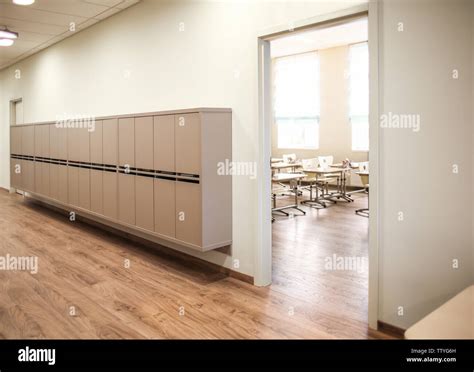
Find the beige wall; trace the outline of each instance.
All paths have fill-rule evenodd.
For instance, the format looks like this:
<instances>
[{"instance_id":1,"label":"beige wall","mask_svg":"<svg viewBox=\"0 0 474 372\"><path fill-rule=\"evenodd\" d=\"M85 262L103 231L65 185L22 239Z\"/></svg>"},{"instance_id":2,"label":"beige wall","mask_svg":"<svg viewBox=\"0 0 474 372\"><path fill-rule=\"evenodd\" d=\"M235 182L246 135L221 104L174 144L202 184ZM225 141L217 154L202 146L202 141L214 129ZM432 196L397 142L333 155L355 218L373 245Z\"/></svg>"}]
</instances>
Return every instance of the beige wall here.
<instances>
[{"instance_id":1,"label":"beige wall","mask_svg":"<svg viewBox=\"0 0 474 372\"><path fill-rule=\"evenodd\" d=\"M313 158L318 156L333 155L335 162L340 162L348 158L353 161L368 161L368 152L352 151L351 134L351 128L349 120L349 87L350 81L347 77L347 72L349 68L349 45L339 47L321 50L318 53L320 64L320 91L321 97L320 101L321 107L320 137L319 149L315 150L287 149L278 149L278 129L275 122L273 126L272 137L272 157L279 157L283 154L294 153L300 158ZM354 185L361 185L360 178L356 175L352 175L351 180Z\"/></svg>"}]
</instances>

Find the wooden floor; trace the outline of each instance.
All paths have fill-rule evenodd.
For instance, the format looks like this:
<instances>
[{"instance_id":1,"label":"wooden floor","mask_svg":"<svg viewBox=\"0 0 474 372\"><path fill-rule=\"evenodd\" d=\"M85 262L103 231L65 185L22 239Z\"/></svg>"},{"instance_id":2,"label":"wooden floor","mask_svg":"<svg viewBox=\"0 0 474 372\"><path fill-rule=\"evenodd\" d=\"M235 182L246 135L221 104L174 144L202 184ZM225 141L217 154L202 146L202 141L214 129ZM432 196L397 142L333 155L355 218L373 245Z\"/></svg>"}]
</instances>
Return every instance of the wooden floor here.
<instances>
[{"instance_id":1,"label":"wooden floor","mask_svg":"<svg viewBox=\"0 0 474 372\"><path fill-rule=\"evenodd\" d=\"M261 289L186 262L157 254L140 245L80 222L71 223L64 216L1 190L0 195L0 256L39 256L39 272L34 275L27 272L0 271L0 338L193 338L388 338L381 333L367 330L367 275L344 271L326 271L320 260L329 255L367 255L367 219L352 214L355 207L365 204L366 198L351 205L340 205L319 211L310 209L307 217L279 218L274 224L274 285ZM126 259L131 261L130 269L123 266ZM76 315L70 314L73 305Z\"/></svg>"}]
</instances>

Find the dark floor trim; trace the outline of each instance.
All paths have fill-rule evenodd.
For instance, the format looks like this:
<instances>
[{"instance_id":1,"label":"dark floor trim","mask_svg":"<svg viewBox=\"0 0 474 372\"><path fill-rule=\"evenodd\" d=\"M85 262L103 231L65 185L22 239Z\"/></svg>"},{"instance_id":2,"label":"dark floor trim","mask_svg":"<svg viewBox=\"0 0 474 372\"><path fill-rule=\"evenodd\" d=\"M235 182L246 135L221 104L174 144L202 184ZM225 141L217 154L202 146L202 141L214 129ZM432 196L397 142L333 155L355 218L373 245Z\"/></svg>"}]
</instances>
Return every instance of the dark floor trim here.
<instances>
[{"instance_id":1,"label":"dark floor trim","mask_svg":"<svg viewBox=\"0 0 474 372\"><path fill-rule=\"evenodd\" d=\"M406 330L402 328L389 324L379 320L378 323L378 331L382 332L389 335L402 339L404 339L404 334Z\"/></svg>"}]
</instances>

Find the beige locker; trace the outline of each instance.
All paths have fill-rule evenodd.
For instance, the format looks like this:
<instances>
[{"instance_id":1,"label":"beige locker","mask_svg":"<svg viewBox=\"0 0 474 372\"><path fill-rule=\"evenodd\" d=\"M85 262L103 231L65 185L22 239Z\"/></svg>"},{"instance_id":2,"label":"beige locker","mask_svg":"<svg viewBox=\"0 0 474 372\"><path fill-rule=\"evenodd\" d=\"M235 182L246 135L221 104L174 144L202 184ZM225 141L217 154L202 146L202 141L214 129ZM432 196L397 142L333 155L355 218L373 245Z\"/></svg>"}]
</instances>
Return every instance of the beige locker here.
<instances>
[{"instance_id":1,"label":"beige locker","mask_svg":"<svg viewBox=\"0 0 474 372\"><path fill-rule=\"evenodd\" d=\"M112 219L117 220L118 218L118 173L105 171L103 173L103 215Z\"/></svg>"},{"instance_id":2,"label":"beige locker","mask_svg":"<svg viewBox=\"0 0 474 372\"><path fill-rule=\"evenodd\" d=\"M58 165L58 200L63 203L66 204L68 203L68 169L69 167L65 165Z\"/></svg>"},{"instance_id":3,"label":"beige locker","mask_svg":"<svg viewBox=\"0 0 474 372\"><path fill-rule=\"evenodd\" d=\"M50 182L50 191L49 195L52 199L57 200L59 200L59 165L57 164L50 164L49 166L50 178L49 176Z\"/></svg>"},{"instance_id":4,"label":"beige locker","mask_svg":"<svg viewBox=\"0 0 474 372\"><path fill-rule=\"evenodd\" d=\"M118 134L119 142L118 150L119 160L119 165L124 166L135 167L135 147L134 118L126 118L122 119L119 119L119 136Z\"/></svg>"},{"instance_id":5,"label":"beige locker","mask_svg":"<svg viewBox=\"0 0 474 372\"><path fill-rule=\"evenodd\" d=\"M201 125L199 117L199 114L184 114L175 116L175 164L177 173L193 174L198 175L201 173Z\"/></svg>"},{"instance_id":6,"label":"beige locker","mask_svg":"<svg viewBox=\"0 0 474 372\"><path fill-rule=\"evenodd\" d=\"M10 129L10 152L11 154L20 155L21 153L21 145L22 139L21 140L22 131L21 133L22 128L21 127L17 127L11 126Z\"/></svg>"},{"instance_id":7,"label":"beige locker","mask_svg":"<svg viewBox=\"0 0 474 372\"><path fill-rule=\"evenodd\" d=\"M67 159L70 161L80 161L81 152L80 149L79 133L79 129L75 128L68 128L66 129L67 135Z\"/></svg>"},{"instance_id":8,"label":"beige locker","mask_svg":"<svg viewBox=\"0 0 474 372\"><path fill-rule=\"evenodd\" d=\"M17 159L10 159L10 184L12 188L21 189L22 182L21 177L22 176L21 171L21 160Z\"/></svg>"},{"instance_id":9,"label":"beige locker","mask_svg":"<svg viewBox=\"0 0 474 372\"><path fill-rule=\"evenodd\" d=\"M201 218L202 214L201 199L201 186L197 184L185 182L176 182L176 210L175 214L176 222L176 238L181 241L200 246L202 243L202 223Z\"/></svg>"},{"instance_id":10,"label":"beige locker","mask_svg":"<svg viewBox=\"0 0 474 372\"><path fill-rule=\"evenodd\" d=\"M79 143L79 161L82 162L89 163L90 161L90 134L87 128L79 128L78 131L78 137L77 139Z\"/></svg>"},{"instance_id":11,"label":"beige locker","mask_svg":"<svg viewBox=\"0 0 474 372\"><path fill-rule=\"evenodd\" d=\"M79 206L79 168L70 166L68 168L68 204L72 206Z\"/></svg>"},{"instance_id":12,"label":"beige locker","mask_svg":"<svg viewBox=\"0 0 474 372\"><path fill-rule=\"evenodd\" d=\"M152 232L154 231L154 206L153 202L154 184L154 178L141 176L135 176L135 190L136 222L136 226Z\"/></svg>"},{"instance_id":13,"label":"beige locker","mask_svg":"<svg viewBox=\"0 0 474 372\"><path fill-rule=\"evenodd\" d=\"M103 141L103 163L107 165L118 165L118 123L117 119L110 119L102 121Z\"/></svg>"},{"instance_id":14,"label":"beige locker","mask_svg":"<svg viewBox=\"0 0 474 372\"><path fill-rule=\"evenodd\" d=\"M42 152L42 127L41 125L38 125L34 126L34 156L37 157L43 157Z\"/></svg>"},{"instance_id":15,"label":"beige locker","mask_svg":"<svg viewBox=\"0 0 474 372\"><path fill-rule=\"evenodd\" d=\"M50 126L49 124L49 131L50 139L49 137L50 145L50 157L53 159L60 159L59 152L59 128L57 128L55 124L51 124ZM66 159L61 159L64 160Z\"/></svg>"},{"instance_id":16,"label":"beige locker","mask_svg":"<svg viewBox=\"0 0 474 372\"><path fill-rule=\"evenodd\" d=\"M66 128L57 128L57 138L58 142L57 147L58 155L58 159L66 161L68 158L68 129Z\"/></svg>"},{"instance_id":17,"label":"beige locker","mask_svg":"<svg viewBox=\"0 0 474 372\"><path fill-rule=\"evenodd\" d=\"M90 187L91 191L90 199L91 201L90 210L94 212L103 215L103 173L107 173L100 170L91 169L90 174Z\"/></svg>"},{"instance_id":18,"label":"beige locker","mask_svg":"<svg viewBox=\"0 0 474 372\"><path fill-rule=\"evenodd\" d=\"M83 209L90 210L91 201L90 194L90 169L79 168L79 202L78 206Z\"/></svg>"},{"instance_id":19,"label":"beige locker","mask_svg":"<svg viewBox=\"0 0 474 372\"><path fill-rule=\"evenodd\" d=\"M175 115L154 116L154 169L157 170L171 172L175 172Z\"/></svg>"},{"instance_id":20,"label":"beige locker","mask_svg":"<svg viewBox=\"0 0 474 372\"><path fill-rule=\"evenodd\" d=\"M35 179L34 185L35 187L33 191L38 194L42 195L43 193L43 185L42 178L43 174L42 169L42 163L35 161L34 164L34 181Z\"/></svg>"},{"instance_id":21,"label":"beige locker","mask_svg":"<svg viewBox=\"0 0 474 372\"><path fill-rule=\"evenodd\" d=\"M23 160L22 172L22 176L23 190L26 191L34 192L35 190L35 162L33 161L29 161L25 160L24 162Z\"/></svg>"},{"instance_id":22,"label":"beige locker","mask_svg":"<svg viewBox=\"0 0 474 372\"><path fill-rule=\"evenodd\" d=\"M32 126L23 126L22 129L22 140L21 145L22 155L33 156L34 156L35 149L35 126L31 125Z\"/></svg>"},{"instance_id":23,"label":"beige locker","mask_svg":"<svg viewBox=\"0 0 474 372\"><path fill-rule=\"evenodd\" d=\"M48 163L41 163L41 194L48 197L50 196L50 164Z\"/></svg>"},{"instance_id":24,"label":"beige locker","mask_svg":"<svg viewBox=\"0 0 474 372\"><path fill-rule=\"evenodd\" d=\"M175 196L175 180L154 179L154 223L155 227L154 231L159 234L173 238L176 236L176 222L175 215L176 211Z\"/></svg>"},{"instance_id":25,"label":"beige locker","mask_svg":"<svg viewBox=\"0 0 474 372\"><path fill-rule=\"evenodd\" d=\"M103 126L102 121L96 121L95 126L95 130L90 133L90 162L97 164L103 164Z\"/></svg>"},{"instance_id":26,"label":"beige locker","mask_svg":"<svg viewBox=\"0 0 474 372\"><path fill-rule=\"evenodd\" d=\"M141 117L135 119L135 167L138 168L150 170L153 169L154 156L153 151L154 142L153 133L153 117Z\"/></svg>"},{"instance_id":27,"label":"beige locker","mask_svg":"<svg viewBox=\"0 0 474 372\"><path fill-rule=\"evenodd\" d=\"M119 173L118 176L118 218L120 222L126 223L130 225L135 225L136 221L135 214L135 177L134 175Z\"/></svg>"},{"instance_id":28,"label":"beige locker","mask_svg":"<svg viewBox=\"0 0 474 372\"><path fill-rule=\"evenodd\" d=\"M42 157L49 158L50 158L50 126L48 125L41 125L40 128L41 128L40 132L41 140L40 139L41 145L41 149Z\"/></svg>"}]
</instances>

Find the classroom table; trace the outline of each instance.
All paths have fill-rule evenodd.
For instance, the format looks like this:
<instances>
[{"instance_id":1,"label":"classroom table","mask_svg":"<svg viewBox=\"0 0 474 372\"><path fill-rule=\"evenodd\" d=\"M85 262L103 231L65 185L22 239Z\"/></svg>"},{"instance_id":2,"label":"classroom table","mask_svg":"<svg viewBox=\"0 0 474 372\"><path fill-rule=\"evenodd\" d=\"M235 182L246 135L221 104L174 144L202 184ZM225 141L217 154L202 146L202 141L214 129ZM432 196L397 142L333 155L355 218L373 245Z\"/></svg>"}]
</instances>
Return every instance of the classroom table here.
<instances>
[{"instance_id":1,"label":"classroom table","mask_svg":"<svg viewBox=\"0 0 474 372\"><path fill-rule=\"evenodd\" d=\"M341 199L341 198L348 202L352 202L355 200L350 197L350 195L347 191L347 175L346 177L347 172L351 170L352 169L356 169L359 167L358 163L353 163L352 162L350 166L345 166L341 163L337 163L335 164L329 165L329 167L342 170L341 175L341 183L338 188L339 188L338 192L334 193L332 193L332 197L336 197L337 199Z\"/></svg>"},{"instance_id":2,"label":"classroom table","mask_svg":"<svg viewBox=\"0 0 474 372\"><path fill-rule=\"evenodd\" d=\"M272 176L272 182L280 184L283 182L290 182L290 188L291 186L293 191L294 197L294 204L289 205L280 207L276 207L276 195L272 193L273 199L273 205L272 212L280 212L288 216L290 214L284 211L287 209L295 209L301 212L305 215L306 213L305 211L299 208L298 195L298 181L303 178L307 177L307 175L302 173L278 173Z\"/></svg>"},{"instance_id":3,"label":"classroom table","mask_svg":"<svg viewBox=\"0 0 474 372\"><path fill-rule=\"evenodd\" d=\"M341 178L341 174L344 170L342 169L326 167L324 168L302 168L302 171L306 174L315 174L317 179L321 175L330 174L335 175L339 175L339 178ZM319 197L317 189L315 198L312 197L312 188L310 188L310 199L304 200L303 199L302 203L307 204L314 205L318 207L324 208L327 206L320 200L325 200L335 202L331 199L334 195L334 193L324 194L320 197ZM338 188L339 190L339 183Z\"/></svg>"}]
</instances>

